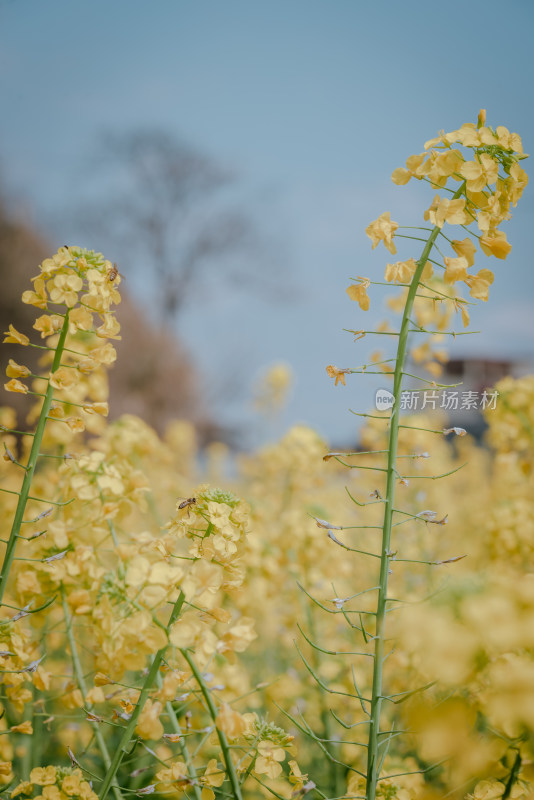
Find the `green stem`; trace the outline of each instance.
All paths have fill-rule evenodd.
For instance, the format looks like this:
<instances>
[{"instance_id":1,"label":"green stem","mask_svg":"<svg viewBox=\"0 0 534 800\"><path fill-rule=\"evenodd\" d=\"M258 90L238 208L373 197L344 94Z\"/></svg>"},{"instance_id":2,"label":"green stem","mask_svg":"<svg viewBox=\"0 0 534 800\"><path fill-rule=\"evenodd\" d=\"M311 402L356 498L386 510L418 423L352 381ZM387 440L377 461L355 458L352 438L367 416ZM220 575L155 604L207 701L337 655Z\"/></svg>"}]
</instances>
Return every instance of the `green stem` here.
<instances>
[{"instance_id":1,"label":"green stem","mask_svg":"<svg viewBox=\"0 0 534 800\"><path fill-rule=\"evenodd\" d=\"M32 741L34 737L30 740L29 738L24 740L24 750L21 761L22 761L21 767L22 775L24 780L29 780L29 776L32 768L32 754L33 746ZM32 701L24 706L24 720L30 721L35 735L35 720L34 713L35 707L36 687L32 684L31 688L32 694Z\"/></svg>"},{"instance_id":2,"label":"green stem","mask_svg":"<svg viewBox=\"0 0 534 800\"><path fill-rule=\"evenodd\" d=\"M330 750L333 756L333 760L328 760L327 768L329 772L331 796L336 797L340 796L343 790L342 783L342 776L338 767L339 745L332 742L331 716L330 710L326 702L324 690L320 690L319 697L320 716L323 729L323 740L325 744L325 749ZM310 632L310 636L315 640L317 636L312 608L308 603L306 610ZM319 648L312 647L311 654L311 659L314 670L318 673L320 669L320 665Z\"/></svg>"},{"instance_id":3,"label":"green stem","mask_svg":"<svg viewBox=\"0 0 534 800\"><path fill-rule=\"evenodd\" d=\"M73 668L77 684L83 698L84 707L91 709L92 705L88 703L86 699L87 693L87 688L74 634L71 615L66 598L65 588L61 587L62 602L68 640L71 653ZM93 723L96 741L104 763L105 767L110 768L111 760L107 746L102 733L97 722ZM115 782L113 786L113 790L116 800L124 800L119 787Z\"/></svg>"},{"instance_id":4,"label":"green stem","mask_svg":"<svg viewBox=\"0 0 534 800\"><path fill-rule=\"evenodd\" d=\"M54 389L49 381L43 401L37 426L34 435L30 455L28 460L10 535L7 545L2 566L0 570L0 604L1 606L11 566L14 558L17 540L23 519L28 498L49 412L53 397ZM69 314L67 310L56 349L50 373L54 373L59 368L69 326Z\"/></svg>"},{"instance_id":5,"label":"green stem","mask_svg":"<svg viewBox=\"0 0 534 800\"><path fill-rule=\"evenodd\" d=\"M507 782L501 800L508 800L511 794L513 788L518 778L521 767L522 760L520 750L517 750L516 756Z\"/></svg>"},{"instance_id":6,"label":"green stem","mask_svg":"<svg viewBox=\"0 0 534 800\"><path fill-rule=\"evenodd\" d=\"M139 716L145 704L149 694L155 682L166 651L169 645L169 643L157 651L140 693L139 698L121 738L113 758L104 778L99 794L99 800L104 800L115 778L117 772L124 757L128 752L128 747L132 738ZM166 628L170 628L178 618L185 600L185 596L181 590L179 596L175 603Z\"/></svg>"},{"instance_id":7,"label":"green stem","mask_svg":"<svg viewBox=\"0 0 534 800\"><path fill-rule=\"evenodd\" d=\"M232 759L227 739L225 733L216 725L217 711L209 690L199 670L191 656L187 650L181 648L180 651L189 666L205 700L211 718L215 726L232 791L234 800L242 800L241 789Z\"/></svg>"},{"instance_id":8,"label":"green stem","mask_svg":"<svg viewBox=\"0 0 534 800\"><path fill-rule=\"evenodd\" d=\"M201 800L201 790L197 780L197 773L194 765L191 759L188 748L182 737L179 744L180 751L186 765L189 778L191 779L191 786L196 800ZM171 702L167 700L166 705L166 710L170 720L174 732L182 736L182 730L177 715ZM162 683L161 678L158 674L157 683L161 689Z\"/></svg>"},{"instance_id":9,"label":"green stem","mask_svg":"<svg viewBox=\"0 0 534 800\"><path fill-rule=\"evenodd\" d=\"M395 494L397 449L398 443L400 401L411 314L420 280L434 244L441 231L441 227L435 226L426 243L416 268L408 293L401 323L396 360L393 391L394 399L390 422L386 492L381 550L381 560L376 619L375 642L375 650L368 749L366 796L367 800L375 800L377 784L379 777L379 757L378 748L380 736L380 724L383 695L383 672L389 565L391 554L391 536ZM457 199L463 194L465 185L462 184L452 198Z\"/></svg>"}]
</instances>

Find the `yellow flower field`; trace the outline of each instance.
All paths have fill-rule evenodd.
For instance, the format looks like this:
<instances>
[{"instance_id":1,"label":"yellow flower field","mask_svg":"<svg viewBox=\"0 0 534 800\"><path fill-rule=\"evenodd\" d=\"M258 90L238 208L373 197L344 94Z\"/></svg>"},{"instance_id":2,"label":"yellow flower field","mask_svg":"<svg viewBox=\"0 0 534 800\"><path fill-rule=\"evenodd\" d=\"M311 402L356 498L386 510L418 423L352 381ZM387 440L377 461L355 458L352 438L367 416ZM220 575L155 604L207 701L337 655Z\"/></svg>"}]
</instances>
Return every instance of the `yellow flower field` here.
<instances>
[{"instance_id":1,"label":"yellow flower field","mask_svg":"<svg viewBox=\"0 0 534 800\"><path fill-rule=\"evenodd\" d=\"M385 212L366 228L373 247L412 247L412 255L385 267L385 278L356 277L347 290L362 318L380 291L394 291L389 307L401 317L375 331L353 330L356 339L386 344L362 366L326 366L327 375L344 386L378 373L392 390L389 410L359 409L364 423L355 450L335 453L314 431L300 425L256 453L233 457L233 470L220 469L224 446L212 446L200 460L192 425L177 419L161 439L147 422L128 414L108 424L107 369L113 365L120 328L113 311L120 301L121 274L100 253L66 246L44 261L21 301L36 308L34 331L7 330L4 341L20 345L20 361L9 360L5 390L35 396L26 432L7 403L0 411L4 457L0 463L3 532L0 574L0 777L2 796L57 800L153 795L203 800L269 797L339 799L528 798L534 796L534 447L534 377L506 378L495 387L497 403L484 411L489 431L482 445L437 409L405 415L400 401L412 385L440 393L452 388L439 382L446 359L446 339L466 332L471 302L490 300L493 271L482 266L487 257L505 259L512 247L502 230L527 183L520 137L501 126L490 128L482 111L477 122L438 136L392 174L398 186L413 179L432 184L416 235ZM282 366L265 381L263 402L280 403L289 376ZM33 374L23 363L26 347L41 348L41 373Z\"/></svg>"}]
</instances>

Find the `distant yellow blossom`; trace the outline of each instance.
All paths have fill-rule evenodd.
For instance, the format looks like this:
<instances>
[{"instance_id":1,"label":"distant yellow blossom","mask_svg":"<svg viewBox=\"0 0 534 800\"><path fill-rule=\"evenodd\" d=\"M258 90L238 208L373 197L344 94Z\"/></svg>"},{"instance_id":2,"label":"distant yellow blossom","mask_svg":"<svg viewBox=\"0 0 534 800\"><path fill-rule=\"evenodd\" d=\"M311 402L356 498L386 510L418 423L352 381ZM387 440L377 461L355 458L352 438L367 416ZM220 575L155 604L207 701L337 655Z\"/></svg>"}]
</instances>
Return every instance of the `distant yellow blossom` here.
<instances>
[{"instance_id":1,"label":"distant yellow blossom","mask_svg":"<svg viewBox=\"0 0 534 800\"><path fill-rule=\"evenodd\" d=\"M97 672L94 677L93 681L95 686L103 686L108 685L113 683L113 680L102 672Z\"/></svg>"},{"instance_id":2,"label":"distant yellow blossom","mask_svg":"<svg viewBox=\"0 0 534 800\"><path fill-rule=\"evenodd\" d=\"M216 726L225 733L228 738L232 740L240 737L247 729L247 721L240 713L232 709L230 705L223 703L220 707L216 719Z\"/></svg>"},{"instance_id":3,"label":"distant yellow blossom","mask_svg":"<svg viewBox=\"0 0 534 800\"><path fill-rule=\"evenodd\" d=\"M10 730L14 733L29 734L33 734L33 727L31 721L28 720L16 725L12 726Z\"/></svg>"},{"instance_id":4,"label":"distant yellow blossom","mask_svg":"<svg viewBox=\"0 0 534 800\"><path fill-rule=\"evenodd\" d=\"M485 780L481 781L476 785L472 795L466 796L472 800L497 800L502 797L505 790L505 786L502 782L492 779L494 780Z\"/></svg>"},{"instance_id":5,"label":"distant yellow blossom","mask_svg":"<svg viewBox=\"0 0 534 800\"><path fill-rule=\"evenodd\" d=\"M30 795L33 793L34 785L29 781L22 781L11 791L10 796L12 799L20 794ZM9 766L9 772L7 773L1 772L0 774L9 774L11 771L11 762L6 762Z\"/></svg>"},{"instance_id":6,"label":"distant yellow blossom","mask_svg":"<svg viewBox=\"0 0 534 800\"><path fill-rule=\"evenodd\" d=\"M147 739L158 740L163 736L164 730L163 726L159 718L163 710L163 705L158 701L154 702L147 700L139 716L135 732L143 739Z\"/></svg>"},{"instance_id":7,"label":"distant yellow blossom","mask_svg":"<svg viewBox=\"0 0 534 800\"><path fill-rule=\"evenodd\" d=\"M163 784L179 786L177 787L183 786L189 782L189 779L186 764L182 761L176 761L171 764L169 768L163 769L156 773L156 777L159 782Z\"/></svg>"}]
</instances>

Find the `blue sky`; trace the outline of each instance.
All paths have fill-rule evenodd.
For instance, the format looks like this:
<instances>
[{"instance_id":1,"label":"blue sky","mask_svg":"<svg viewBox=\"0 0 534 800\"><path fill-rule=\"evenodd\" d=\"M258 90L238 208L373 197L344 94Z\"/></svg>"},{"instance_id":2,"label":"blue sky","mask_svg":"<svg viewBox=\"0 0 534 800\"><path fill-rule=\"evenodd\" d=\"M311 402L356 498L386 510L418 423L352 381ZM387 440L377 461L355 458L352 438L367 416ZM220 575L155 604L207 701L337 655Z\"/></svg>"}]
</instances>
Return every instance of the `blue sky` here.
<instances>
[{"instance_id":1,"label":"blue sky","mask_svg":"<svg viewBox=\"0 0 534 800\"><path fill-rule=\"evenodd\" d=\"M342 328L370 327L384 315L380 300L372 304L367 320L345 294L349 276L366 275L380 280L389 253L372 250L363 229L385 209L402 224L418 224L431 195L420 186L394 187L390 173L440 129L452 129L475 118L480 107L487 108L489 124L503 124L522 135L526 153L533 149L532 56L534 5L528 0L510 0L506 6L494 0L432 4L418 0L193 0L46 0L0 0L0 98L4 112L0 161L5 185L56 245L75 241L76 227L62 211L84 198L89 156L103 132L121 133L141 127L158 127L182 137L237 174L238 197L274 246L270 257L295 288L288 301L274 302L242 293L233 285L201 292L180 322L180 333L206 376L207 390L215 394L219 374L236 375L236 395L218 407L227 422L256 424L248 409L250 383L264 366L281 359L293 366L296 382L290 405L276 428L279 433L292 422L305 421L338 443L354 435L357 420L345 410L369 407L374 385L352 378L346 388L334 387L323 369L328 362L348 367L365 361L373 344L365 340L355 345ZM532 192L527 191L506 231L514 249L506 262L484 259L480 266L495 266L496 279L490 301L472 315L484 334L456 344L473 352L533 358L533 275L529 236L532 217ZM249 269L269 269L269 257ZM100 249L99 243L82 241L83 245ZM141 280L128 282L143 291ZM150 263L142 273L150 280Z\"/></svg>"}]
</instances>

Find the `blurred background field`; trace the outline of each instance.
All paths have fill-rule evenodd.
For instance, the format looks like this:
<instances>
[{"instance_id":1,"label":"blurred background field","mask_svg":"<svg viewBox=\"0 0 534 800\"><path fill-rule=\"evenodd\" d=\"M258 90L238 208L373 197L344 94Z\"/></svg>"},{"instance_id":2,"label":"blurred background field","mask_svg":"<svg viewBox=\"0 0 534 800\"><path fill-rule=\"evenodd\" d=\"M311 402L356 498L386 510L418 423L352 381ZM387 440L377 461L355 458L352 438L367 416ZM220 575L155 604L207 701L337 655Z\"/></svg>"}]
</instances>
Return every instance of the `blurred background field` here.
<instances>
[{"instance_id":1,"label":"blurred background field","mask_svg":"<svg viewBox=\"0 0 534 800\"><path fill-rule=\"evenodd\" d=\"M512 0L505 12L496 0L449 3L446 11L419 1L375 3L317 0L266 3L164 0L152 4L122 0L69 3L65 0L0 2L1 75L0 90L4 121L0 154L2 322L16 321L20 291L42 257L66 242L104 251L126 278L121 288L127 299L119 313L124 338L112 378L111 416L130 410L160 430L171 417L194 419L202 441L220 437L245 449L279 436L294 422L308 423L332 444L346 444L356 439L359 421L345 410L369 408L378 384L372 378L335 389L324 373L325 364L356 365L368 356L368 342L355 344L342 328L373 327L385 314L378 300L365 318L344 294L350 275L381 276L386 258L371 251L363 228L386 208L404 224L419 224L422 186L394 187L389 174L441 127L452 129L487 107L489 121L521 132L526 153L533 149L534 117L529 97L531 76L530 39L534 9L527 0ZM457 339L450 350L456 357L532 365L533 274L530 251L531 193L527 191L508 228L513 253L496 271L494 291L499 310L481 303L473 315L473 327L484 335ZM270 365L282 362L292 370L292 386L287 406L266 424L254 411L254 389Z\"/></svg>"}]
</instances>

